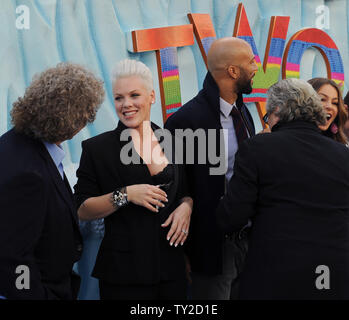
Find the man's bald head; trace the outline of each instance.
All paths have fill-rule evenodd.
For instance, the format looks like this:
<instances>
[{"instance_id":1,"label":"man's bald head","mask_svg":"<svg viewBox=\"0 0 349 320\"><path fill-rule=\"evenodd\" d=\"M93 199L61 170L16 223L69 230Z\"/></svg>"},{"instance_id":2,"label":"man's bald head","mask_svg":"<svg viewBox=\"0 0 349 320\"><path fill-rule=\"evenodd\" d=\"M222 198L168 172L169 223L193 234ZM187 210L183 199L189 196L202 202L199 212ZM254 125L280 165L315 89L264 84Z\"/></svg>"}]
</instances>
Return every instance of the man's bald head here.
<instances>
[{"instance_id":1,"label":"man's bald head","mask_svg":"<svg viewBox=\"0 0 349 320\"><path fill-rule=\"evenodd\" d=\"M250 45L245 41L241 39L234 37L226 37L224 38L220 38L213 42L209 50L207 57L208 66L208 70L213 74L214 74L225 69L230 65L239 65L240 62L243 56L252 52Z\"/></svg>"},{"instance_id":2,"label":"man's bald head","mask_svg":"<svg viewBox=\"0 0 349 320\"><path fill-rule=\"evenodd\" d=\"M255 60L255 57L251 47L247 42L241 39L233 37L225 37L217 40L213 42L207 55L208 69L219 88L220 96L226 101L230 103L234 102L239 94L243 93L248 94L252 93L253 78L258 70L258 66Z\"/></svg>"}]
</instances>

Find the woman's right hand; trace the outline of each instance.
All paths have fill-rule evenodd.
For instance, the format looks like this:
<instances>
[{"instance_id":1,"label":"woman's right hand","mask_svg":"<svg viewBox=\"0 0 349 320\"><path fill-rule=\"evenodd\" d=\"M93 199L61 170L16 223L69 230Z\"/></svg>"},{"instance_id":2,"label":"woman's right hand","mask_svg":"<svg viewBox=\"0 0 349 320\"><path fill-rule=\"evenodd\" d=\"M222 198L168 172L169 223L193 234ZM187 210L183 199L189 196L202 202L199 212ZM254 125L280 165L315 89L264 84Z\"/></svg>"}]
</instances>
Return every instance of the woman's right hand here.
<instances>
[{"instance_id":1,"label":"woman's right hand","mask_svg":"<svg viewBox=\"0 0 349 320\"><path fill-rule=\"evenodd\" d=\"M137 184L126 187L127 197L128 201L140 206L142 206L154 212L160 212L155 206L162 207L166 206L161 202L168 202L167 195L163 190L156 186L147 184Z\"/></svg>"}]
</instances>

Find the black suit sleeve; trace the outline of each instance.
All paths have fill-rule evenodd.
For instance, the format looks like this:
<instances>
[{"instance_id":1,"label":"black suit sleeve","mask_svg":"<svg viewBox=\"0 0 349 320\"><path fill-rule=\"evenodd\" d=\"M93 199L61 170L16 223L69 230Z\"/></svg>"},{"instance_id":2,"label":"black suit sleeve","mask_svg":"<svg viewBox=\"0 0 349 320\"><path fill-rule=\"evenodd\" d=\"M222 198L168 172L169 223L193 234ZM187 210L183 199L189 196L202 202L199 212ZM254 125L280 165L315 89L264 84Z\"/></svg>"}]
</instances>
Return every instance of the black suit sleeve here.
<instances>
[{"instance_id":1,"label":"black suit sleeve","mask_svg":"<svg viewBox=\"0 0 349 320\"><path fill-rule=\"evenodd\" d=\"M37 174L33 172L19 174L11 179L11 181L5 181L0 187L0 206L1 210L0 235L0 295L10 299L44 299L48 298L49 293L43 286L39 269L35 260L34 253L37 243L43 231L46 212L46 198L44 180ZM16 279L20 283L25 284L24 277L27 272L16 273L17 266L24 266L28 267L29 275L29 289L19 289L16 285Z\"/></svg>"},{"instance_id":2,"label":"black suit sleeve","mask_svg":"<svg viewBox=\"0 0 349 320\"><path fill-rule=\"evenodd\" d=\"M185 169L184 165L179 164L179 188L180 196L179 198L181 199L185 197L191 197L188 187L186 174L185 173Z\"/></svg>"},{"instance_id":3,"label":"black suit sleeve","mask_svg":"<svg viewBox=\"0 0 349 320\"><path fill-rule=\"evenodd\" d=\"M241 146L236 154L234 169L234 174L229 183L226 195L222 198L216 211L217 221L220 228L227 233L237 231L247 225L249 219L256 214L256 205L258 194L258 175L257 166L255 160L256 155L253 154L250 146L249 141L245 141Z\"/></svg>"},{"instance_id":4,"label":"black suit sleeve","mask_svg":"<svg viewBox=\"0 0 349 320\"><path fill-rule=\"evenodd\" d=\"M76 203L78 209L82 203L87 199L91 197L100 196L101 192L97 180L95 166L92 158L90 154L90 150L84 141L82 144L82 152L79 167L76 174L78 179L77 184L74 186Z\"/></svg>"},{"instance_id":5,"label":"black suit sleeve","mask_svg":"<svg viewBox=\"0 0 349 320\"><path fill-rule=\"evenodd\" d=\"M192 176L193 172L193 165L186 164L186 142L185 136L181 142L177 145L182 146L183 150L175 150L175 152L183 155L183 179L185 188L183 189L185 194L184 196L188 196L194 199L194 186L193 184L194 180ZM173 114L165 123L164 128L170 131L171 135L174 136L174 140L179 139L175 134L175 129L183 129L190 128L190 125L186 123L186 118L181 117L177 114Z\"/></svg>"}]
</instances>

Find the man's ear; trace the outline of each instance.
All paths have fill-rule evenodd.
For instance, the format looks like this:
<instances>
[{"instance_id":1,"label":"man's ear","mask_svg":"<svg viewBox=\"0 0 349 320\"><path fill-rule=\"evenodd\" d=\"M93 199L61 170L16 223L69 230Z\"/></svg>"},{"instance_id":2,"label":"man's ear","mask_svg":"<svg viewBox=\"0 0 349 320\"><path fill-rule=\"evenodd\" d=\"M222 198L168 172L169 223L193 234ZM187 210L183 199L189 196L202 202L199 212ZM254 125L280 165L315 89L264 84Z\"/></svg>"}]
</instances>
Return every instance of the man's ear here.
<instances>
[{"instance_id":1,"label":"man's ear","mask_svg":"<svg viewBox=\"0 0 349 320\"><path fill-rule=\"evenodd\" d=\"M238 79L240 75L240 68L234 65L230 65L227 70L228 74L234 79Z\"/></svg>"},{"instance_id":2,"label":"man's ear","mask_svg":"<svg viewBox=\"0 0 349 320\"><path fill-rule=\"evenodd\" d=\"M155 92L156 91L152 90L150 96L151 94L151 102L152 104L155 103Z\"/></svg>"}]
</instances>

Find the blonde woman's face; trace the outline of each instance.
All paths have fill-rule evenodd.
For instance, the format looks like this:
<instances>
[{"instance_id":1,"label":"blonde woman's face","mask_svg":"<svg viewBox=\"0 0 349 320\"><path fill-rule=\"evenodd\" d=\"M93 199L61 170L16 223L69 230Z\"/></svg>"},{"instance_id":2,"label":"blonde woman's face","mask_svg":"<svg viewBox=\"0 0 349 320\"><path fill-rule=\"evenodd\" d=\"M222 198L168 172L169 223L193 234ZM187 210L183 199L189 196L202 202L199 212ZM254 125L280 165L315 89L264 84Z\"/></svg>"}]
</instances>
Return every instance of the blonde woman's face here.
<instances>
[{"instance_id":1,"label":"blonde woman's face","mask_svg":"<svg viewBox=\"0 0 349 320\"><path fill-rule=\"evenodd\" d=\"M330 126L336 118L338 114L338 106L339 102L337 90L331 85L329 84L325 84L319 88L318 92L317 92L321 99L321 101L326 113L326 124L323 126L319 126L320 130L326 131Z\"/></svg>"},{"instance_id":2,"label":"blonde woman's face","mask_svg":"<svg viewBox=\"0 0 349 320\"><path fill-rule=\"evenodd\" d=\"M114 85L113 90L114 102L117 114L120 120L126 126L130 128L137 129L142 125L143 121L150 121L150 113L151 105L155 100L155 95L154 90L149 91L145 86L143 80L138 76L130 76L128 77L123 77L117 80Z\"/></svg>"}]
</instances>

